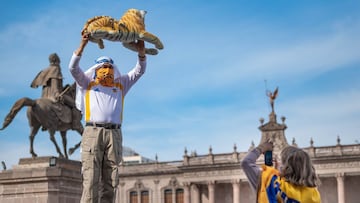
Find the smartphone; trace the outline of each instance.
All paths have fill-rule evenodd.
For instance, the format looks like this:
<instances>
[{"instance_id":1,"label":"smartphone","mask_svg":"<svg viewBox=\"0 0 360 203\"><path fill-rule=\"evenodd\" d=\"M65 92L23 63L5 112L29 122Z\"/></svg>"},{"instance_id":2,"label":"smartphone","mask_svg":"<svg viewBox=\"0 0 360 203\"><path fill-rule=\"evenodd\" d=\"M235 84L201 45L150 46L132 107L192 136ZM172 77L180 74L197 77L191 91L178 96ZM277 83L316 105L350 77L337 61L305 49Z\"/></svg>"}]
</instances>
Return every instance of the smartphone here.
<instances>
[{"instance_id":1,"label":"smartphone","mask_svg":"<svg viewBox=\"0 0 360 203\"><path fill-rule=\"evenodd\" d=\"M264 162L265 160L265 165L269 166L273 166L273 164L272 151L266 151L264 155L265 157Z\"/></svg>"}]
</instances>

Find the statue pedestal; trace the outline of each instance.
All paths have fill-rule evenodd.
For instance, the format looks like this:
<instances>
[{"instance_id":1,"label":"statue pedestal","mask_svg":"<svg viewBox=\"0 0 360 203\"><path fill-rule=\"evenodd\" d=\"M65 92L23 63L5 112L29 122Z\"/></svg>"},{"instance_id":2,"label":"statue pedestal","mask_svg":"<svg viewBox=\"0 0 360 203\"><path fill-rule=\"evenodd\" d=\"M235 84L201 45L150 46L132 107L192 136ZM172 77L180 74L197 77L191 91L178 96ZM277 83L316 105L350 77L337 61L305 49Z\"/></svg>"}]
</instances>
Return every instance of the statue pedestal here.
<instances>
[{"instance_id":1,"label":"statue pedestal","mask_svg":"<svg viewBox=\"0 0 360 203\"><path fill-rule=\"evenodd\" d=\"M9 170L0 171L0 203L21 203L25 202L30 203L76 203L80 202L82 190L81 169L81 163L78 161L68 160L55 157L40 157L36 158L21 158L19 161L19 165L13 166L13 169Z\"/></svg>"}]
</instances>

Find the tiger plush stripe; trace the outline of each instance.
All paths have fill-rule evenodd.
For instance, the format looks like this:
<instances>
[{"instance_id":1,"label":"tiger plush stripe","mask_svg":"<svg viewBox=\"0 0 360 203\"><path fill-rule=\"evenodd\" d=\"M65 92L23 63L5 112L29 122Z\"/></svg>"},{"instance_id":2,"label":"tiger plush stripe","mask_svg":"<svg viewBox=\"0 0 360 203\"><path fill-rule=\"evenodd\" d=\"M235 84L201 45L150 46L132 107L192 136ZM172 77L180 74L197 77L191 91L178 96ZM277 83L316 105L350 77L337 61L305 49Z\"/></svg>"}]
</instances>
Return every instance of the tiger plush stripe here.
<instances>
[{"instance_id":1,"label":"tiger plush stripe","mask_svg":"<svg viewBox=\"0 0 360 203\"><path fill-rule=\"evenodd\" d=\"M137 40L142 40L154 44L156 48L146 48L146 54L154 55L158 54L158 50L165 48L158 37L146 31L145 28L144 18L147 11L135 9L128 9L119 21L109 16L96 16L88 20L85 24L82 30L82 34L89 34L89 40L95 43L97 43L100 49L104 48L103 38L110 41L119 41L123 43L123 46L131 50L136 51L136 47L134 43Z\"/></svg>"}]
</instances>

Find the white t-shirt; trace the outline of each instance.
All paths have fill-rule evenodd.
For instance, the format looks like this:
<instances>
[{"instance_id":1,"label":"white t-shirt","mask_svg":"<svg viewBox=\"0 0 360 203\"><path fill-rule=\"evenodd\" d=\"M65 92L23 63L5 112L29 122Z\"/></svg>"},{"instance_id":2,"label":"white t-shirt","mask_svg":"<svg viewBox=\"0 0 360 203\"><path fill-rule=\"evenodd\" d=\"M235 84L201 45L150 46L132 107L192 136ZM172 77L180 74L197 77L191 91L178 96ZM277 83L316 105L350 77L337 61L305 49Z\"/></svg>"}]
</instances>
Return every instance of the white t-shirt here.
<instances>
[{"instance_id":1,"label":"white t-shirt","mask_svg":"<svg viewBox=\"0 0 360 203\"><path fill-rule=\"evenodd\" d=\"M132 87L143 74L146 68L146 61L138 61L133 69L124 75L121 75L116 66L113 64L114 72L114 87L109 87L103 86L100 84L95 84L93 76L96 69L102 66L102 63L96 64L85 72L82 71L79 65L81 56L73 54L69 64L69 69L77 84L78 89L76 99L77 108L83 113L85 122L108 123L121 124L123 111L124 98L129 89Z\"/></svg>"}]
</instances>

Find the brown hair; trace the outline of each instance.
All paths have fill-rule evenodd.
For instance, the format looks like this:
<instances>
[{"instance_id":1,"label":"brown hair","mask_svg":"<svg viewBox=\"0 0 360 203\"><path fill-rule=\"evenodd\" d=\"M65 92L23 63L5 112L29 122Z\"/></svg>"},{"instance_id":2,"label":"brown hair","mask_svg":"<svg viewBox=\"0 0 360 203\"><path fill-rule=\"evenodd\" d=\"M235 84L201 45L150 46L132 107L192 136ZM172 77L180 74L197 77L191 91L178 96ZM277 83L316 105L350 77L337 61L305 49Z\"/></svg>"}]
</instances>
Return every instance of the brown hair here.
<instances>
[{"instance_id":1,"label":"brown hair","mask_svg":"<svg viewBox=\"0 0 360 203\"><path fill-rule=\"evenodd\" d=\"M309 155L303 150L293 146L287 146L282 150L281 155L282 168L280 172L282 177L283 177L290 183L298 186L317 187L320 183Z\"/></svg>"}]
</instances>

